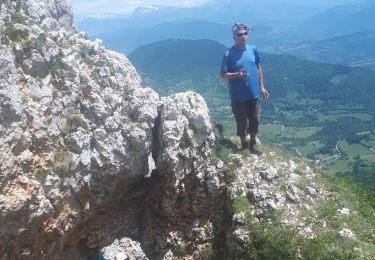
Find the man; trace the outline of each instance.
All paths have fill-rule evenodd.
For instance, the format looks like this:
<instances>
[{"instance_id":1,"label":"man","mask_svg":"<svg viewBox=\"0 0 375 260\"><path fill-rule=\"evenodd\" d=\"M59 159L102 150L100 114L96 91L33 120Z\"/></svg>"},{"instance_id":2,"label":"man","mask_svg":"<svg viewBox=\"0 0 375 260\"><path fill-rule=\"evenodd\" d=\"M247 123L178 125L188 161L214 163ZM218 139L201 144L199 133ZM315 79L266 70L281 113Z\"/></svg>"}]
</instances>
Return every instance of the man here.
<instances>
[{"instance_id":1,"label":"man","mask_svg":"<svg viewBox=\"0 0 375 260\"><path fill-rule=\"evenodd\" d=\"M258 133L260 121L260 95L265 99L269 99L269 94L264 86L262 70L258 53L255 46L247 44L248 38L248 32L253 29L245 24L235 23L232 29L235 44L225 52L222 63L220 75L222 79L228 80L229 90L231 100L232 110L236 120L237 130L237 135L240 136L242 149L249 149L250 152L257 155L262 155L261 151L256 146L256 134ZM247 142L246 138L248 133L250 133L250 143Z\"/></svg>"}]
</instances>

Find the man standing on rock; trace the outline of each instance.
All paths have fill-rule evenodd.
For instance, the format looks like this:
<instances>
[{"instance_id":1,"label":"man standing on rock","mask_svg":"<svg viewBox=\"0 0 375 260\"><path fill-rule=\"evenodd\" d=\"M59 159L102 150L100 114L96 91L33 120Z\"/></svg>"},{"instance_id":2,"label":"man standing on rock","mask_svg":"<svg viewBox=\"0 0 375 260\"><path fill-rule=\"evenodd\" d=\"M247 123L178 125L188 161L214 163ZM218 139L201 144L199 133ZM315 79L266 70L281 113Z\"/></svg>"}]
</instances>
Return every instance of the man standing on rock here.
<instances>
[{"instance_id":1,"label":"man standing on rock","mask_svg":"<svg viewBox=\"0 0 375 260\"><path fill-rule=\"evenodd\" d=\"M257 155L263 154L256 146L256 134L258 133L260 121L260 101L259 101L261 94L264 99L269 99L269 92L264 88L262 69L258 53L255 46L247 44L248 38L248 32L253 29L245 24L239 23L235 23L232 29L235 44L225 52L222 63L220 75L222 79L228 80L229 90L231 100L232 110L236 120L237 130L237 134L241 140L242 149L249 149L250 152ZM250 135L250 144L246 139L248 132Z\"/></svg>"}]
</instances>

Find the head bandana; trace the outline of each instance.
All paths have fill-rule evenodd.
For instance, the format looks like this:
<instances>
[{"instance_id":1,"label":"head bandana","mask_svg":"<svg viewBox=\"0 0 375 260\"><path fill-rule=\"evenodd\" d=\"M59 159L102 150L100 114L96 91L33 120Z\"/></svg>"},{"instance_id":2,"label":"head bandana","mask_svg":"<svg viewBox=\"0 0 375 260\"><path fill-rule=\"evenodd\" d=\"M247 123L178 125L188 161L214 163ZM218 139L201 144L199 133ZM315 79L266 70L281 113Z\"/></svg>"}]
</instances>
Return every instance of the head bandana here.
<instances>
[{"instance_id":1,"label":"head bandana","mask_svg":"<svg viewBox=\"0 0 375 260\"><path fill-rule=\"evenodd\" d=\"M253 31L254 29L252 27L247 25L248 24L240 23L235 23L232 28L232 32L234 36L239 32L239 31L244 30L247 32L249 31Z\"/></svg>"}]
</instances>

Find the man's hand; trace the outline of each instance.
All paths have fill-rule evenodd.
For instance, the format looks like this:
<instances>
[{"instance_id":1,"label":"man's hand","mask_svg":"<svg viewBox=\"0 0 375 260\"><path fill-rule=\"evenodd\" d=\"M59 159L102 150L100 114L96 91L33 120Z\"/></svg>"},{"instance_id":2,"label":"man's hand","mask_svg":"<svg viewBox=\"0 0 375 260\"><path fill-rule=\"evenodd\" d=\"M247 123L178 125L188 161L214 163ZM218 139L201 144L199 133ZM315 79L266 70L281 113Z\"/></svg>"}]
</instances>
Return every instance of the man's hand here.
<instances>
[{"instance_id":1,"label":"man's hand","mask_svg":"<svg viewBox=\"0 0 375 260\"><path fill-rule=\"evenodd\" d=\"M269 99L269 94L267 90L263 87L262 89L261 87L261 91L263 99L269 100L267 99Z\"/></svg>"},{"instance_id":2,"label":"man's hand","mask_svg":"<svg viewBox=\"0 0 375 260\"><path fill-rule=\"evenodd\" d=\"M246 78L248 75L248 71L247 73L246 69L241 69L240 71L234 72L227 72L221 71L220 73L220 77L223 79L230 80L236 78Z\"/></svg>"},{"instance_id":3,"label":"man's hand","mask_svg":"<svg viewBox=\"0 0 375 260\"><path fill-rule=\"evenodd\" d=\"M243 77L244 78L248 76L248 74L246 70L247 69L241 69L239 72L239 77Z\"/></svg>"}]
</instances>

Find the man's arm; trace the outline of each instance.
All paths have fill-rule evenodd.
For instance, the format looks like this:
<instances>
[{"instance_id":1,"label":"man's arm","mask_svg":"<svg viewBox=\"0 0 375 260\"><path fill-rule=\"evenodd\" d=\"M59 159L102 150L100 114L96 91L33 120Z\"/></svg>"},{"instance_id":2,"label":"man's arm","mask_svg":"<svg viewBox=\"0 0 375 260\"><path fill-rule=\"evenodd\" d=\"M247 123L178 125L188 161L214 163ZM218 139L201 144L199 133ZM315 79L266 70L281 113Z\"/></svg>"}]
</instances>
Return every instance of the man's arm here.
<instances>
[{"instance_id":1,"label":"man's arm","mask_svg":"<svg viewBox=\"0 0 375 260\"><path fill-rule=\"evenodd\" d=\"M259 64L258 62L257 67L258 74L259 80L259 88L261 92L264 99L268 99L269 98L269 94L267 90L265 89L264 85L262 69L260 62Z\"/></svg>"},{"instance_id":2,"label":"man's arm","mask_svg":"<svg viewBox=\"0 0 375 260\"><path fill-rule=\"evenodd\" d=\"M223 79L228 80L239 77L245 77L246 75L246 74L245 70L241 70L237 72L227 72L221 71L220 73L220 77Z\"/></svg>"}]
</instances>

